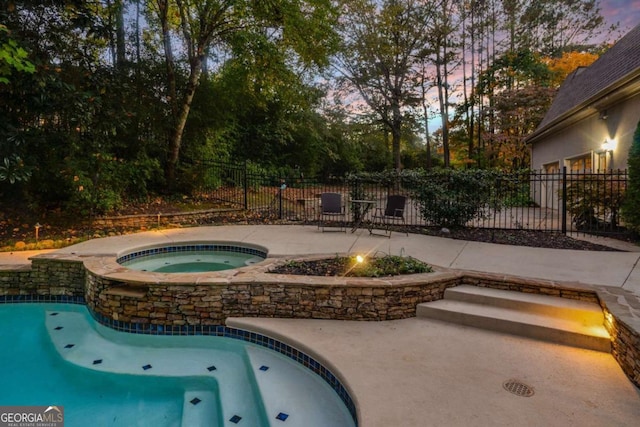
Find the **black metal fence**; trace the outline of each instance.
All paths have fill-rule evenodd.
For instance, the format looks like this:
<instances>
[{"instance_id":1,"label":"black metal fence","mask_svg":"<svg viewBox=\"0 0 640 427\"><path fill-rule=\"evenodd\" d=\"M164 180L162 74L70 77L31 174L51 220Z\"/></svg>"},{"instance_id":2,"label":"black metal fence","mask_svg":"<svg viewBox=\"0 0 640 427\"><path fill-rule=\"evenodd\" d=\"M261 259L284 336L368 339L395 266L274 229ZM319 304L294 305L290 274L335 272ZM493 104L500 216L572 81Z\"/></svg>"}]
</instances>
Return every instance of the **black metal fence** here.
<instances>
[{"instance_id":1,"label":"black metal fence","mask_svg":"<svg viewBox=\"0 0 640 427\"><path fill-rule=\"evenodd\" d=\"M407 196L405 219L408 226L432 227L443 226L442 221L436 221L428 214L435 204L454 204L467 201L485 191L479 211L461 225L478 228L534 230L565 233L574 232L601 234L625 233L624 224L620 218L620 210L627 182L627 171L608 171L598 172L562 170L558 172L528 171L492 174L488 188L468 189L466 193L459 193L455 187L444 188L445 197L427 199L421 187L442 178L425 173L421 180L408 182L401 179L392 183L363 178L359 179L339 177L323 180L306 178L298 174L280 175L266 173L246 164L230 164L219 162L201 162L200 167L201 180L205 183L199 191L208 197L239 209L258 211L266 217L288 221L315 222L319 213L320 195L324 192L338 192L344 195L345 207L353 221L359 216L358 206L349 200L371 200L377 207L384 207L389 194L401 194ZM457 198L448 196L455 193Z\"/></svg>"}]
</instances>

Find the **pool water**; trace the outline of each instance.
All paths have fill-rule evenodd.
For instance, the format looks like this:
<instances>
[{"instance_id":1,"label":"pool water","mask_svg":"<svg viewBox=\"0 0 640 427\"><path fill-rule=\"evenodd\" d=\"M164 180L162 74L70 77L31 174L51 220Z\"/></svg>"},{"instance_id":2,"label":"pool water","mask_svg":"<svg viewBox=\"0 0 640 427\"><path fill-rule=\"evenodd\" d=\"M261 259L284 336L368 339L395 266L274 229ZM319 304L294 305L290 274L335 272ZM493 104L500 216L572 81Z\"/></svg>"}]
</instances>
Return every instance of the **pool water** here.
<instances>
[{"instance_id":1,"label":"pool water","mask_svg":"<svg viewBox=\"0 0 640 427\"><path fill-rule=\"evenodd\" d=\"M63 304L0 304L0 406L17 405L64 406L66 427L103 426L183 426L187 427L248 425L253 426L338 426L353 427L355 423L337 395L320 377L278 353L253 344L227 338L199 336L159 336L128 334L97 325L84 306Z\"/></svg>"},{"instance_id":2,"label":"pool water","mask_svg":"<svg viewBox=\"0 0 640 427\"><path fill-rule=\"evenodd\" d=\"M28 304L10 305L0 305L0 359L0 405L50 405L65 406L65 426L86 426L89 419L92 425L111 425L115 426L138 425L179 426L181 418L183 389L178 378L151 378L147 381L140 381L137 377L125 375L121 376L78 368L64 362L55 350L45 328L44 315L45 305ZM58 305L47 305L46 307L55 309ZM144 420L140 420L141 413L145 413Z\"/></svg>"},{"instance_id":3,"label":"pool water","mask_svg":"<svg viewBox=\"0 0 640 427\"><path fill-rule=\"evenodd\" d=\"M182 252L163 253L137 257L130 260L121 262L122 265L132 269L144 271L168 273L189 273L213 271L219 271L243 267L259 262L263 261L264 259L255 255L244 253L225 251L186 251Z\"/></svg>"}]
</instances>

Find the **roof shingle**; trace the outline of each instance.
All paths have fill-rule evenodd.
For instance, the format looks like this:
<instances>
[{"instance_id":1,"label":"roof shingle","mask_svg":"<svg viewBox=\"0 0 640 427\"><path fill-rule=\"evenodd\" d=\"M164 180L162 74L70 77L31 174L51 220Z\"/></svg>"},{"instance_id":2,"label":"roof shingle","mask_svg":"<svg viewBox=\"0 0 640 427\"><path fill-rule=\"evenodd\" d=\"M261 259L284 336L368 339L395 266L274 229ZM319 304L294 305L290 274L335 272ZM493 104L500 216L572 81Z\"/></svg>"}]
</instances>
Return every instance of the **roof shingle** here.
<instances>
[{"instance_id":1,"label":"roof shingle","mask_svg":"<svg viewBox=\"0 0 640 427\"><path fill-rule=\"evenodd\" d=\"M568 112L600 94L604 94L619 81L640 68L640 24L622 38L589 67L580 69L569 75L562 84L550 108L533 135L538 134Z\"/></svg>"}]
</instances>

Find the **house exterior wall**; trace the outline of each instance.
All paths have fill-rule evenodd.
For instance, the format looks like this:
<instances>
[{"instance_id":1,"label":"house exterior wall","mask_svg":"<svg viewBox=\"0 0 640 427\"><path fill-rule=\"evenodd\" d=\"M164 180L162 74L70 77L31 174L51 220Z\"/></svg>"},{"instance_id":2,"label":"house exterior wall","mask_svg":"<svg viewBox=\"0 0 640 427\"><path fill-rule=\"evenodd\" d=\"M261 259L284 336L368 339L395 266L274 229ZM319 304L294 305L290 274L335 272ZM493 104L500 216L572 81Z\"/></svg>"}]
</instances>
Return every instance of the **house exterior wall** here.
<instances>
[{"instance_id":1,"label":"house exterior wall","mask_svg":"<svg viewBox=\"0 0 640 427\"><path fill-rule=\"evenodd\" d=\"M601 158L604 154L600 153L603 142L607 139L615 140L615 148L606 155L606 169L626 169L628 153L634 133L640 119L640 92L632 97L607 108L606 112L607 117L604 121L595 109L593 114L561 130L533 143L531 165L533 169L544 170L546 166L557 163L560 168L570 165L570 159L582 156L589 156L591 160L591 170L598 170Z\"/></svg>"}]
</instances>

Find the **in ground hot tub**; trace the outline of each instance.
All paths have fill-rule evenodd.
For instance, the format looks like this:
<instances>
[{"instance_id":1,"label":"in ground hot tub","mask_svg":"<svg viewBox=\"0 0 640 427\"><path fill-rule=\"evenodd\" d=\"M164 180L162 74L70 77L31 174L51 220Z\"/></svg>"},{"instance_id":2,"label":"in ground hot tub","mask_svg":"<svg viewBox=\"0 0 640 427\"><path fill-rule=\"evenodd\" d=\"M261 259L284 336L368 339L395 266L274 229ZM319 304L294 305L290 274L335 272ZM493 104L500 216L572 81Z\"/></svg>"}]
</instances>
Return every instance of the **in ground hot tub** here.
<instances>
[{"instance_id":1,"label":"in ground hot tub","mask_svg":"<svg viewBox=\"0 0 640 427\"><path fill-rule=\"evenodd\" d=\"M212 242L198 243L190 242L188 243L175 243L168 245L148 247L131 251L119 256L116 261L122 265L135 270L165 273L191 273L217 271L239 268L252 265L262 261L267 257L267 249L257 245L250 245L242 243L224 242Z\"/></svg>"}]
</instances>

